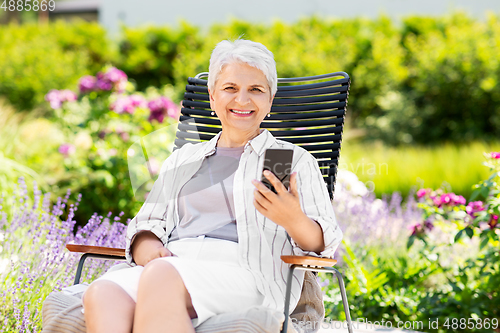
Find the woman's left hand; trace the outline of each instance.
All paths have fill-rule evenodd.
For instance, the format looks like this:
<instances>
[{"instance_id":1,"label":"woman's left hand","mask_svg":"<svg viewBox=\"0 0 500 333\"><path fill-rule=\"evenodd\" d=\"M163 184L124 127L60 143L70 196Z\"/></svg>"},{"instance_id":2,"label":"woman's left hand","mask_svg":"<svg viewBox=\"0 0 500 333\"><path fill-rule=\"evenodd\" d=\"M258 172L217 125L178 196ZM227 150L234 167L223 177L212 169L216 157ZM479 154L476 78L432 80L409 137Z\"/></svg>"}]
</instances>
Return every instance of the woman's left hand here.
<instances>
[{"instance_id":1,"label":"woman's left hand","mask_svg":"<svg viewBox=\"0 0 500 333\"><path fill-rule=\"evenodd\" d=\"M292 173L290 177L290 187L288 191L281 181L271 172L267 170L263 174L276 189L277 195L269 189L261 182L256 180L252 180L252 184L257 188L254 191L254 205L259 212L275 223L287 229L288 226L296 220L301 218L305 215L301 208L297 186L297 172Z\"/></svg>"}]
</instances>

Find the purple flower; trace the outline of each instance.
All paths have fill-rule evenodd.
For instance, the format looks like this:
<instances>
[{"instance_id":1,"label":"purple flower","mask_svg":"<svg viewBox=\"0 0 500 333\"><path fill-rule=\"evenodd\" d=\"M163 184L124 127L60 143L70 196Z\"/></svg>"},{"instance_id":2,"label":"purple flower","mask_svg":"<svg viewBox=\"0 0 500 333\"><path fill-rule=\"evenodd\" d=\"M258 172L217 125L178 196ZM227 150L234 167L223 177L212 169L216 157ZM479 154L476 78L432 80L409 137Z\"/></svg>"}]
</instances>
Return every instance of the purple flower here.
<instances>
[{"instance_id":1,"label":"purple flower","mask_svg":"<svg viewBox=\"0 0 500 333\"><path fill-rule=\"evenodd\" d=\"M500 159L500 152L491 152L490 155L491 158L496 159Z\"/></svg>"},{"instance_id":2,"label":"purple flower","mask_svg":"<svg viewBox=\"0 0 500 333\"><path fill-rule=\"evenodd\" d=\"M118 92L123 92L126 86L128 78L126 74L122 71L114 67L112 67L103 72L98 72L96 78L97 76L97 81L95 86L102 91L109 91L114 90Z\"/></svg>"},{"instance_id":3,"label":"purple flower","mask_svg":"<svg viewBox=\"0 0 500 333\"><path fill-rule=\"evenodd\" d=\"M473 201L475 202L471 202L467 205L466 210L467 214L468 214L473 217L474 216L473 214L477 212L485 210L485 208L482 201Z\"/></svg>"},{"instance_id":4,"label":"purple flower","mask_svg":"<svg viewBox=\"0 0 500 333\"><path fill-rule=\"evenodd\" d=\"M409 228L411 232L411 236L421 236L427 232L427 231L431 231L434 229L434 225L429 221L428 220L421 222L417 222L409 226Z\"/></svg>"},{"instance_id":5,"label":"purple flower","mask_svg":"<svg viewBox=\"0 0 500 333\"><path fill-rule=\"evenodd\" d=\"M129 96L121 96L114 102L110 105L110 109L114 111L119 114L126 113L133 114L137 107L146 107L146 101L142 96L138 95L133 95Z\"/></svg>"},{"instance_id":6,"label":"purple flower","mask_svg":"<svg viewBox=\"0 0 500 333\"><path fill-rule=\"evenodd\" d=\"M162 123L166 115L174 119L177 119L179 114L179 110L173 101L166 97L161 97L156 99L149 102L148 106L151 112L149 117L149 121L157 120L158 122Z\"/></svg>"},{"instance_id":7,"label":"purple flower","mask_svg":"<svg viewBox=\"0 0 500 333\"><path fill-rule=\"evenodd\" d=\"M2 281L0 295L4 299L9 293L11 301L6 303L1 310L8 315L2 317L0 332L39 332L41 327L39 310L45 297L33 297L33 293L40 293L41 288L60 291L62 287L71 285L74 278L75 268L79 258L79 254L68 252L64 245L74 243L120 248L125 246L126 226L120 222L120 217L104 217L94 214L85 226L77 228L76 235L73 231L75 225L74 214L81 199L81 194L75 203L69 204L67 197L57 199L54 205L50 205L50 192L42 196L34 183L34 196L30 198L24 180L19 179L19 190L12 193L13 204L9 207L12 211L8 221L4 209L0 206L0 235L3 249L2 258L11 258L11 269L8 273L9 278ZM81 282L89 282L100 276L115 263L111 261L90 261L85 264ZM26 238L30 240L28 252L23 248ZM61 218L64 212L68 213L66 218ZM34 204L27 205L28 201Z\"/></svg>"},{"instance_id":8,"label":"purple flower","mask_svg":"<svg viewBox=\"0 0 500 333\"><path fill-rule=\"evenodd\" d=\"M71 144L65 143L60 146L58 150L59 152L60 153L66 157L67 157L72 154L76 151L75 147Z\"/></svg>"},{"instance_id":9,"label":"purple flower","mask_svg":"<svg viewBox=\"0 0 500 333\"><path fill-rule=\"evenodd\" d=\"M96 77L90 75L86 75L86 76L81 77L79 81L79 87L80 93L87 93L95 90L96 88L96 84L97 80Z\"/></svg>"},{"instance_id":10,"label":"purple flower","mask_svg":"<svg viewBox=\"0 0 500 333\"><path fill-rule=\"evenodd\" d=\"M49 102L52 108L55 109L61 108L62 104L62 103L66 102L75 101L77 98L76 94L70 90L64 89L66 90L61 90L51 89L45 96L45 100Z\"/></svg>"},{"instance_id":11,"label":"purple flower","mask_svg":"<svg viewBox=\"0 0 500 333\"><path fill-rule=\"evenodd\" d=\"M96 83L96 88L99 90L104 91L108 91L112 90L113 86L111 82L103 81L105 80L100 80L98 79Z\"/></svg>"}]
</instances>

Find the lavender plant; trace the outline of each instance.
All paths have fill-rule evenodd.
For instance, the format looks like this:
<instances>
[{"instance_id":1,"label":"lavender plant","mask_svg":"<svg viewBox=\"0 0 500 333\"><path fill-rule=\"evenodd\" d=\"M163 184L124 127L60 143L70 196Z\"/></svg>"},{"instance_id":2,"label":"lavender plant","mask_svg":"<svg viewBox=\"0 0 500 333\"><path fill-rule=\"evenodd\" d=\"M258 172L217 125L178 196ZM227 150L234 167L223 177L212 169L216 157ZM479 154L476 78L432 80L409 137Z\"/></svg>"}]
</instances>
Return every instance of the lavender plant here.
<instances>
[{"instance_id":1,"label":"lavender plant","mask_svg":"<svg viewBox=\"0 0 500 333\"><path fill-rule=\"evenodd\" d=\"M65 248L66 244L71 243L115 247L124 247L125 225L120 221L123 214L112 217L110 213L105 217L94 214L85 226L77 228L76 233L72 233L75 226L74 214L78 208L82 196L78 195L77 203L68 205L70 191L63 197L59 197L56 203L51 207L49 193L43 195L34 182L34 198L28 198L28 189L24 179L20 178L17 190L11 195L14 200L12 219L8 219L0 200L0 332L37 332L41 330L41 309L43 300L50 292L59 290L72 284L79 256L68 252ZM113 262L89 259L82 273L82 282L90 282L110 268ZM67 212L67 218L62 218L63 212Z\"/></svg>"},{"instance_id":2,"label":"lavender plant","mask_svg":"<svg viewBox=\"0 0 500 333\"><path fill-rule=\"evenodd\" d=\"M346 286L347 292L354 309L350 311L355 319L367 309L383 309L390 305L395 303L395 299L382 300L381 294L394 278L394 273L385 270L387 263L392 263L395 270L401 269L402 263L398 262L397 255L407 255L406 244L410 226L421 219L421 209L417 207L415 200L410 196L404 204L400 193L395 193L389 197L377 199L352 172L340 169L333 204L337 220L344 234L343 242L336 254L338 262L337 267L343 274L346 280ZM323 287L326 312L326 317L336 320L343 318L343 311L338 305L340 301L340 292L335 279L331 275L319 274L319 280ZM398 306L406 312L415 307L414 303L409 299L405 302L399 302ZM367 301L364 297L371 294L373 300ZM390 298L394 298L400 291L392 293ZM379 306L373 306L379 302L387 305ZM385 295L390 295L391 291L386 290ZM359 304L362 300L366 304Z\"/></svg>"},{"instance_id":3,"label":"lavender plant","mask_svg":"<svg viewBox=\"0 0 500 333\"><path fill-rule=\"evenodd\" d=\"M452 318L470 318L481 321L498 319L500 306L500 254L498 250L500 231L498 220L500 205L500 153L488 153L484 164L494 172L490 177L474 186L475 191L468 204L464 197L443 190L421 189L416 193L417 201L410 197L404 206L397 194L381 201L371 198L369 193L352 191L357 185L339 183L341 195L337 195L334 202L338 220L343 227L345 237L340 265L347 281L346 286L353 318L364 318L370 321L388 321L395 323L402 321L420 321L432 332L492 332L491 327L451 327L446 320ZM324 282L327 316L337 319L343 319L343 312L337 305L340 299L337 284ZM431 328L429 323L437 319L439 326Z\"/></svg>"}]
</instances>

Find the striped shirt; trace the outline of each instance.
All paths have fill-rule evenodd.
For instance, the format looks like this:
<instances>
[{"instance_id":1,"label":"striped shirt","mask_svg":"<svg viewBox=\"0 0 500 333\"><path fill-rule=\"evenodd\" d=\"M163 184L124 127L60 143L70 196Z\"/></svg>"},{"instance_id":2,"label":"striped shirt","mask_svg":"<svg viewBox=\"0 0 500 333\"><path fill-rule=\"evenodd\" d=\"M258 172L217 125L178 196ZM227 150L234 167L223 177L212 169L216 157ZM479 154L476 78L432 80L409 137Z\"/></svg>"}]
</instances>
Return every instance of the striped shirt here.
<instances>
[{"instance_id":1,"label":"striped shirt","mask_svg":"<svg viewBox=\"0 0 500 333\"><path fill-rule=\"evenodd\" d=\"M248 268L255 274L259 289L265 297L264 306L280 310L284 309L284 299L288 266L280 260L280 256L292 254L318 256L316 253L302 250L293 240L288 240L286 230L265 217L253 205L255 186L250 181L259 178L263 163L265 150L270 148L293 149L292 172L297 171L297 185L301 207L306 215L319 223L323 230L325 249L320 253L321 257L333 258L334 253L342 238L342 233L336 221L333 209L326 186L316 160L309 152L299 146L277 139L266 129L261 129L260 134L246 143L234 176L233 193L239 245L239 259L242 266ZM181 188L198 171L206 157L215 153L217 142L222 132L220 132L209 141L195 144L189 143L174 151L166 160L162 166L160 174L140 211L131 221L127 229L126 246L126 258L131 265L135 265L130 252L131 239L140 231L151 231L167 246L172 229L179 224L178 203L177 199ZM302 286L304 271L295 270L292 286L290 307L293 309L299 300Z\"/></svg>"}]
</instances>

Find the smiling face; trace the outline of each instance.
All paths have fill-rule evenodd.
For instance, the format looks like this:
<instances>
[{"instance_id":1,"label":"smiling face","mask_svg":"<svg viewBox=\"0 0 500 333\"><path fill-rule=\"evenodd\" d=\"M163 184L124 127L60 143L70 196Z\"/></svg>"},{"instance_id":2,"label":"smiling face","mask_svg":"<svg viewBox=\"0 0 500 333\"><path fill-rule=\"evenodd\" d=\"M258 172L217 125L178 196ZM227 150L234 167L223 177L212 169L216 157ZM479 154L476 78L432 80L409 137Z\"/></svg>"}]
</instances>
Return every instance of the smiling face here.
<instances>
[{"instance_id":1,"label":"smiling face","mask_svg":"<svg viewBox=\"0 0 500 333\"><path fill-rule=\"evenodd\" d=\"M271 108L273 96L271 94L266 77L260 70L243 63L235 62L227 65L223 68L214 87L214 91L209 91L211 108L215 111L222 124L223 132L219 141L223 142L225 146L232 146L232 147L244 145L247 141L258 135L260 124Z\"/></svg>"}]
</instances>

